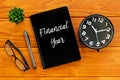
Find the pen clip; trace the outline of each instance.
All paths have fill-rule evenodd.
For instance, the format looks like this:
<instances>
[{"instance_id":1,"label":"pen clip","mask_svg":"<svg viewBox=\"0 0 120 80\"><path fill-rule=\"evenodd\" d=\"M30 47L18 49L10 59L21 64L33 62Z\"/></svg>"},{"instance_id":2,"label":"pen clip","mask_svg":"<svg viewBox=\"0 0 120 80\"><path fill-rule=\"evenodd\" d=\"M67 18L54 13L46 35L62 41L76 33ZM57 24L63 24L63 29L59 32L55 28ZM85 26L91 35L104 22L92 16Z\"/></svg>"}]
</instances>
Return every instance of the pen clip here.
<instances>
[{"instance_id":1,"label":"pen clip","mask_svg":"<svg viewBox=\"0 0 120 80\"><path fill-rule=\"evenodd\" d=\"M29 41L30 46L31 45L30 38L27 31L24 30L24 34L25 34Z\"/></svg>"},{"instance_id":2,"label":"pen clip","mask_svg":"<svg viewBox=\"0 0 120 80\"><path fill-rule=\"evenodd\" d=\"M28 39L31 46L30 38L27 32Z\"/></svg>"}]
</instances>

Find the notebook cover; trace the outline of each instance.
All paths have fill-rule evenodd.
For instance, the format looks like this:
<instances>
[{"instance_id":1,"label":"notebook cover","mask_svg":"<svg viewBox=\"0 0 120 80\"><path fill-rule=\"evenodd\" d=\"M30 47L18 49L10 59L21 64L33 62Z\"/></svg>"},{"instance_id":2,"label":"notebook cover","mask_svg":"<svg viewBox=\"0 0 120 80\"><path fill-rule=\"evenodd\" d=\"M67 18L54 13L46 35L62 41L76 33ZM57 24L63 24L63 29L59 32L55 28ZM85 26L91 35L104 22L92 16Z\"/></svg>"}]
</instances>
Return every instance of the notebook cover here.
<instances>
[{"instance_id":1,"label":"notebook cover","mask_svg":"<svg viewBox=\"0 0 120 80\"><path fill-rule=\"evenodd\" d=\"M52 10L36 14L30 16L31 21L35 35L39 51L40 51L40 53L42 64L44 69L47 68L55 66L62 64L63 64L74 61L79 60L81 59L75 36L72 24L70 17L69 12L67 7L63 7L59 8Z\"/></svg>"}]
</instances>

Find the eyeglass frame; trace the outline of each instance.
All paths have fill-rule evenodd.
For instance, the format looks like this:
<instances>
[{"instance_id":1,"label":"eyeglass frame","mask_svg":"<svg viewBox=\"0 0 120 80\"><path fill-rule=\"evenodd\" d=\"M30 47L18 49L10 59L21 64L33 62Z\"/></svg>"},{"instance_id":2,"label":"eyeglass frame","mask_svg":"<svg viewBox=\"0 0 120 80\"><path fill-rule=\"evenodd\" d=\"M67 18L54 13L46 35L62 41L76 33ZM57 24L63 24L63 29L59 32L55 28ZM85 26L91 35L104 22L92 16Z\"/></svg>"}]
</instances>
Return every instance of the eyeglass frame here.
<instances>
[{"instance_id":1,"label":"eyeglass frame","mask_svg":"<svg viewBox=\"0 0 120 80\"><path fill-rule=\"evenodd\" d=\"M15 64L19 70L25 71L30 69L29 65L28 64L21 51L9 40L8 39L5 43L4 48L7 54L12 57L13 56L15 59L16 62L17 58L24 66L26 68L24 70L20 69L16 64L16 63ZM6 45L7 44L8 44L12 51L13 55L10 55L9 54L5 47ZM15 54L12 48L14 48L20 55L23 60L22 62ZM11 48L11 46L12 46L12 47ZM23 63L23 61L24 61L24 62Z\"/></svg>"}]
</instances>

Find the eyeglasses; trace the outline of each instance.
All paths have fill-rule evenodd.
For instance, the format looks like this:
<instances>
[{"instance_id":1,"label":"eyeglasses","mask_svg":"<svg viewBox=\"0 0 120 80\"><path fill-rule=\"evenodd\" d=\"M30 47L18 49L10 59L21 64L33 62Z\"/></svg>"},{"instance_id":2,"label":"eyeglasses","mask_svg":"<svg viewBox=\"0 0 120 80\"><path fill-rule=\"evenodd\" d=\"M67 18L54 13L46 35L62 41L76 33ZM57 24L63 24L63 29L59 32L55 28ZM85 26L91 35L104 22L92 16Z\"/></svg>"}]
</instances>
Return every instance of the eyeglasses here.
<instances>
[{"instance_id":1,"label":"eyeglasses","mask_svg":"<svg viewBox=\"0 0 120 80\"><path fill-rule=\"evenodd\" d=\"M23 71L25 71L29 69L29 66L27 62L19 49L9 40L8 39L5 43L5 46L4 46L6 53L10 56L15 58L15 61L14 62L18 69L19 69Z\"/></svg>"}]
</instances>

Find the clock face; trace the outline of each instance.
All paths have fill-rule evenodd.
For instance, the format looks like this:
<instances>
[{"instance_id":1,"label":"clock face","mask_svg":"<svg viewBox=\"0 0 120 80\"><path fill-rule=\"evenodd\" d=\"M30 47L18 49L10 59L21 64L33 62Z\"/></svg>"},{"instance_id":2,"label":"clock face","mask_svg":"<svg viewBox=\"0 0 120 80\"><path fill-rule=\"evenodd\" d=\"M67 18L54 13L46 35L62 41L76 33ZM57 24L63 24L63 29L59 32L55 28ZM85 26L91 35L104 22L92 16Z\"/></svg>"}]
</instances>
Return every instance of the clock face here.
<instances>
[{"instance_id":1,"label":"clock face","mask_svg":"<svg viewBox=\"0 0 120 80\"><path fill-rule=\"evenodd\" d=\"M80 25L79 31L79 35L83 43L90 48L96 49L100 49L103 48L108 45L111 41L113 37L114 33L114 29L112 24L110 20L106 17L98 14L93 14L95 15L91 15L85 18Z\"/></svg>"}]
</instances>

